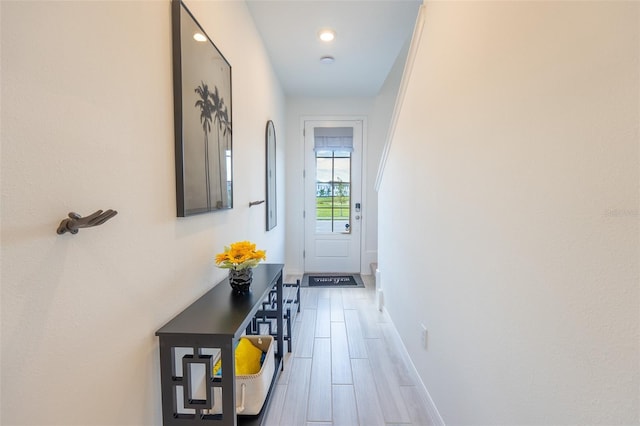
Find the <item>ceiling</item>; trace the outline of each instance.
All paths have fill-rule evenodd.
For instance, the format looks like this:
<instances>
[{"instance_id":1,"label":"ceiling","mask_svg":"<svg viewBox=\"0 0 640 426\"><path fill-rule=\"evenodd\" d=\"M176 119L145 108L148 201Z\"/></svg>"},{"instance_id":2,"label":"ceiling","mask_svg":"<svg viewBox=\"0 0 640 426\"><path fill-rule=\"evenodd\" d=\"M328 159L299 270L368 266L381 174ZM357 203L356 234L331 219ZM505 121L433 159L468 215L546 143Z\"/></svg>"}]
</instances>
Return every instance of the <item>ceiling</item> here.
<instances>
[{"instance_id":1,"label":"ceiling","mask_svg":"<svg viewBox=\"0 0 640 426\"><path fill-rule=\"evenodd\" d=\"M298 97L368 97L377 95L396 59L410 41L421 0L416 0L248 0L247 4L286 95ZM318 35L320 30L327 27L336 31L334 42L326 43L319 40ZM327 55L333 56L336 60L330 64L321 63L320 58Z\"/></svg>"}]
</instances>

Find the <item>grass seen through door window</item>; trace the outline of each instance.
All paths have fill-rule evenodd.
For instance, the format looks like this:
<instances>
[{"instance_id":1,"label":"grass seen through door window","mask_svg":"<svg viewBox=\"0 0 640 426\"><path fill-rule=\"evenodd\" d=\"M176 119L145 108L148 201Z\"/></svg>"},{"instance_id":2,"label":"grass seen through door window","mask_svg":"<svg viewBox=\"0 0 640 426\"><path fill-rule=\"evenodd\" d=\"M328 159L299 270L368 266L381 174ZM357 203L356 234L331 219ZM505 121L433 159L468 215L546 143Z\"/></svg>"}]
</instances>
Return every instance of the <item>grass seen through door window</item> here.
<instances>
[{"instance_id":1,"label":"grass seen through door window","mask_svg":"<svg viewBox=\"0 0 640 426\"><path fill-rule=\"evenodd\" d=\"M342 150L318 150L316 154L316 211L317 231L322 232L349 232L350 210L351 199L350 195L351 165L351 152Z\"/></svg>"},{"instance_id":2,"label":"grass seen through door window","mask_svg":"<svg viewBox=\"0 0 640 426\"><path fill-rule=\"evenodd\" d=\"M319 220L332 220L330 219L339 220L348 220L350 215L350 205L348 197L333 197L330 196L326 197L316 197L316 218Z\"/></svg>"}]
</instances>

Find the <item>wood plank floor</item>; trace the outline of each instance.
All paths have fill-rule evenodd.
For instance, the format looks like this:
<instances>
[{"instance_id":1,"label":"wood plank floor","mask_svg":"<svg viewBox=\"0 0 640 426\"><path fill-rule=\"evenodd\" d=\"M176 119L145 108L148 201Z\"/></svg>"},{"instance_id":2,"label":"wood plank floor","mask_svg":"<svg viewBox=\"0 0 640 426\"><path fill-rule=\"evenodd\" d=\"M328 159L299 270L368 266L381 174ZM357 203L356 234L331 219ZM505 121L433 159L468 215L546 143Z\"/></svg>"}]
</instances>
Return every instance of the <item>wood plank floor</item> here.
<instances>
[{"instance_id":1,"label":"wood plank floor","mask_svg":"<svg viewBox=\"0 0 640 426\"><path fill-rule=\"evenodd\" d=\"M321 426L325 425L366 426L412 425L417 426L429 426L433 425L427 410L427 400L406 354L393 325L385 314L378 311L375 305L375 286L372 276L362 276L366 288L301 288L301 309L293 328L293 351L285 355L285 368L280 376L267 413L266 424L270 426ZM295 282L296 277L287 277L284 282Z\"/></svg>"}]
</instances>

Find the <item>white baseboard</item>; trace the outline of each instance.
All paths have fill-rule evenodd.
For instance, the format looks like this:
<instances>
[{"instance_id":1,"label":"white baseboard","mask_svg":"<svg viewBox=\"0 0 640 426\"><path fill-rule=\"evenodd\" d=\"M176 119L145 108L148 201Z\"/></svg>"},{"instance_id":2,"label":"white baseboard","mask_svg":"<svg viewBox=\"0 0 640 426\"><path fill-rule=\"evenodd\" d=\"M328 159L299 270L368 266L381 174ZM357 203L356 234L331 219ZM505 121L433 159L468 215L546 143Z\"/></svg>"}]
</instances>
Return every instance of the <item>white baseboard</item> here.
<instances>
[{"instance_id":1,"label":"white baseboard","mask_svg":"<svg viewBox=\"0 0 640 426\"><path fill-rule=\"evenodd\" d=\"M423 398L426 404L427 411L431 419L432 424L435 426L446 426L446 425L429 393L412 360L401 338L393 321L386 308L382 307L382 310L390 321L401 345L402 345L402 352L406 362L413 370L413 372L418 381L417 387L423 392Z\"/></svg>"},{"instance_id":2,"label":"white baseboard","mask_svg":"<svg viewBox=\"0 0 640 426\"><path fill-rule=\"evenodd\" d=\"M286 277L291 276L297 276L302 277L304 273L305 272L300 271L296 269L287 269L286 266L285 267L283 270L283 279L286 279Z\"/></svg>"},{"instance_id":3,"label":"white baseboard","mask_svg":"<svg viewBox=\"0 0 640 426\"><path fill-rule=\"evenodd\" d=\"M293 269L290 270L285 267L283 270L283 277L292 276L298 276L302 277L304 274L304 272L299 270ZM370 273L369 270L361 272L361 275L371 275L371 271Z\"/></svg>"}]
</instances>

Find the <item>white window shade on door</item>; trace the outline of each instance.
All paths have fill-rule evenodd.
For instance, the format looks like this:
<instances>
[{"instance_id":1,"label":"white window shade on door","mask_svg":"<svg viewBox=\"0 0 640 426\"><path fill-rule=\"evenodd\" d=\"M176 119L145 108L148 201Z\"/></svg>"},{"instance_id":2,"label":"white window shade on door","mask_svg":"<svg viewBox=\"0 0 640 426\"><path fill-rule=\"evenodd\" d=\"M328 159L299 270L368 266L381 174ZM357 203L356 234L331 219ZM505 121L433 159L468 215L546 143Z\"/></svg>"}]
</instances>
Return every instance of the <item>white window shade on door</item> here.
<instances>
[{"instance_id":1,"label":"white window shade on door","mask_svg":"<svg viewBox=\"0 0 640 426\"><path fill-rule=\"evenodd\" d=\"M314 151L334 151L338 150L343 151L353 152L353 127L321 127L319 128L314 128Z\"/></svg>"}]
</instances>

